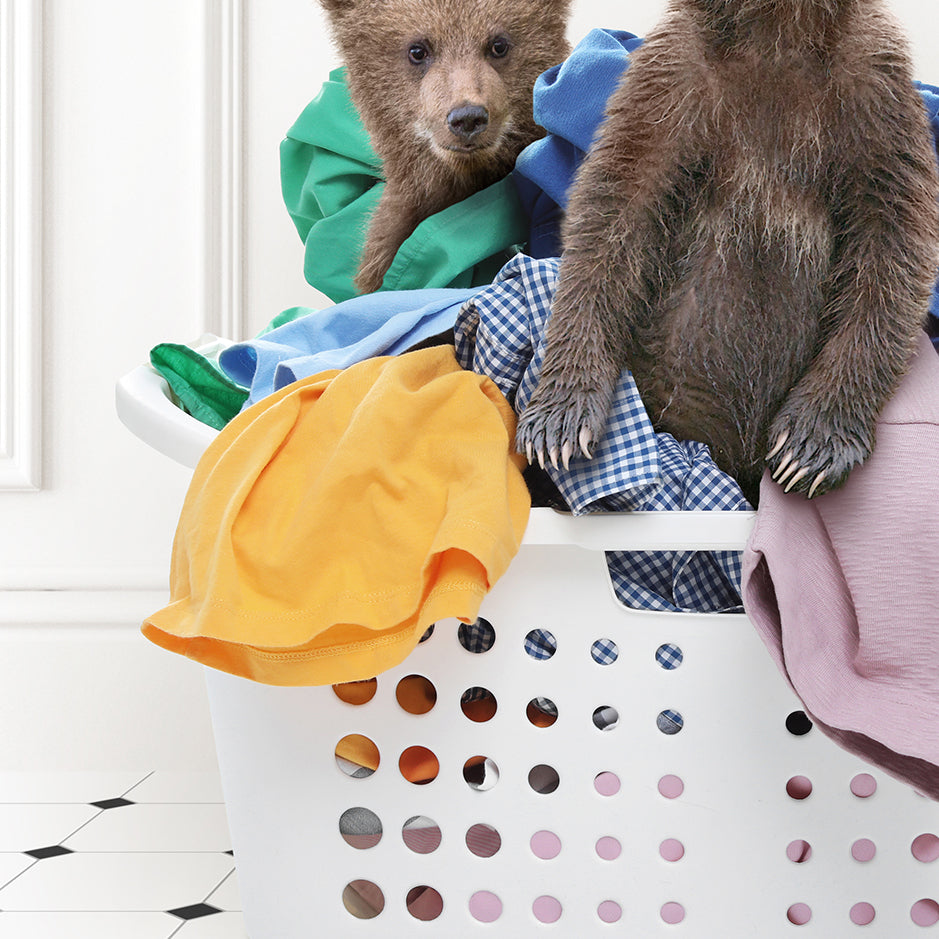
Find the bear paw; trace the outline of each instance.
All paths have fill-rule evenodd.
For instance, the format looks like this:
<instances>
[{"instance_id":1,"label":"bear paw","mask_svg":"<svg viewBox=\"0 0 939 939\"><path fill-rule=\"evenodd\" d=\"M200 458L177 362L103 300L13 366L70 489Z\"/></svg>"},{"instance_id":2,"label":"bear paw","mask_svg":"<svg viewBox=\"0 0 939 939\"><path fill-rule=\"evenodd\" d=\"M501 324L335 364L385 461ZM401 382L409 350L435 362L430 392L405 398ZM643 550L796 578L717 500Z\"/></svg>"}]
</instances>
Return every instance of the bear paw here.
<instances>
[{"instance_id":1,"label":"bear paw","mask_svg":"<svg viewBox=\"0 0 939 939\"><path fill-rule=\"evenodd\" d=\"M570 459L578 452L588 459L593 457L592 448L603 437L611 395L595 390L577 390L543 379L536 390L529 405L520 416L516 432L516 446L519 452L525 453L530 463L536 458L543 469L547 459L556 469L559 464L568 470Z\"/></svg>"},{"instance_id":2,"label":"bear paw","mask_svg":"<svg viewBox=\"0 0 939 939\"><path fill-rule=\"evenodd\" d=\"M839 487L843 484L852 468L864 462L871 452L872 443L855 433L850 433L837 421L826 420L820 415L800 416L784 410L776 418L771 426L769 437L772 447L766 458L773 479L784 487L784 492L803 491L809 499Z\"/></svg>"}]
</instances>

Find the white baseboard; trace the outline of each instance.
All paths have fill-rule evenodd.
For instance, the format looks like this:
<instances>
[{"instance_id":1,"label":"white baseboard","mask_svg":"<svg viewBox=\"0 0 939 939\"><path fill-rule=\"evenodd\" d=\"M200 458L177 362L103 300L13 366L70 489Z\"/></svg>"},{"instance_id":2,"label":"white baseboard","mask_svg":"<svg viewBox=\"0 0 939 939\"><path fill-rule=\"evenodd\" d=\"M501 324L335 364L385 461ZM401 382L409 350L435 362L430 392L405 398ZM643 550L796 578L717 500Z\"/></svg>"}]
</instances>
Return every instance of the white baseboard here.
<instances>
[{"instance_id":1,"label":"white baseboard","mask_svg":"<svg viewBox=\"0 0 939 939\"><path fill-rule=\"evenodd\" d=\"M122 627L129 630L137 628L144 617L167 604L168 591L151 589L89 590L67 589L0 590L0 626L9 628L45 626L52 628L58 627L67 631L77 627Z\"/></svg>"},{"instance_id":2,"label":"white baseboard","mask_svg":"<svg viewBox=\"0 0 939 939\"><path fill-rule=\"evenodd\" d=\"M0 712L3 716L3 747L0 751L0 770L44 770L53 771L150 768L192 772L212 771L217 765L202 666L153 646L139 632L140 608L141 595L89 596L76 591L54 591L44 600L27 591L12 591L0 596L4 614L0 630ZM25 618L16 624L6 600L20 592ZM70 613L62 622L54 622L55 611Z\"/></svg>"}]
</instances>

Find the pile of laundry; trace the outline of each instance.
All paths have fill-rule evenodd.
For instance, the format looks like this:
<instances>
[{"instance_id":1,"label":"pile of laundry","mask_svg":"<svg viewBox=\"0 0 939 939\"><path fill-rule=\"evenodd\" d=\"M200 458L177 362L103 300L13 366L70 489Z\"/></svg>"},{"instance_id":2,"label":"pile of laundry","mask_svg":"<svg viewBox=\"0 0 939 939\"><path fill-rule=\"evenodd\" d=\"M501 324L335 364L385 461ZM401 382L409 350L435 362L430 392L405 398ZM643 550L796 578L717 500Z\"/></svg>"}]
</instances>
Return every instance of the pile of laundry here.
<instances>
[{"instance_id":1,"label":"pile of laundry","mask_svg":"<svg viewBox=\"0 0 939 939\"><path fill-rule=\"evenodd\" d=\"M347 258L354 257L381 169L348 105L341 69L295 123L281 149L284 199L306 247L306 278L337 302L324 310L285 310L256 338L240 343L207 336L195 344L161 343L150 355L183 409L220 431L196 470L176 531L169 606L147 618L143 631L153 642L222 670L274 685L329 684L367 679L401 662L436 618L453 617L472 624L485 595L508 568L520 545L533 499L573 513L697 509L750 510L736 482L716 467L705 445L654 432L629 371L621 376L606 432L590 459L534 471L514 449L515 420L538 382L559 263L558 225L571 181L602 119L604 105L640 39L622 31L593 30L564 63L541 76L535 90L535 117L549 132L520 155L515 172L493 192L480 193L427 221L428 231L410 244L395 289L354 298ZM939 472L939 363L925 334L910 373L878 422L876 451L843 488L810 502L764 479L756 525L746 552L608 552L607 561L615 593L626 606L649 610L747 613L809 713L824 733L936 799L939 793L939 613L929 599L939 535L939 504L927 497ZM939 88L919 86L935 134L939 127ZM939 338L939 294L934 293L926 332ZM454 343L410 351L441 333L452 333ZM453 250L420 252L441 237Z\"/></svg>"}]
</instances>

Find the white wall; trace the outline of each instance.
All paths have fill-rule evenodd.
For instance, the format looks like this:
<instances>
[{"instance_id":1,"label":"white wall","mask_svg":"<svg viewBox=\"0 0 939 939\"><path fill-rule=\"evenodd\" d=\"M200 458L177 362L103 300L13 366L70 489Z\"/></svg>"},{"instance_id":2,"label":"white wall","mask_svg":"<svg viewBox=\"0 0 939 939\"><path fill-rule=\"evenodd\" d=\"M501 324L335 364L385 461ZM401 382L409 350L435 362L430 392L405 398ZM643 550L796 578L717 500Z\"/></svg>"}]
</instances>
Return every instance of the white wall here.
<instances>
[{"instance_id":1,"label":"white wall","mask_svg":"<svg viewBox=\"0 0 939 939\"><path fill-rule=\"evenodd\" d=\"M150 646L136 634L140 618L164 602L170 545L188 474L146 448L119 425L113 409L113 383L161 340L189 340L207 329L235 336L251 334L284 307L323 303L302 280L302 247L280 202L276 147L286 130L336 62L317 3L306 0L0 0L0 578L0 768L208 767L214 758L199 667ZM578 0L570 33L575 42L593 25L647 31L665 3L635 4L631 13L611 0ZM929 0L896 0L894 7L913 37L919 77L939 83L939 46Z\"/></svg>"}]
</instances>

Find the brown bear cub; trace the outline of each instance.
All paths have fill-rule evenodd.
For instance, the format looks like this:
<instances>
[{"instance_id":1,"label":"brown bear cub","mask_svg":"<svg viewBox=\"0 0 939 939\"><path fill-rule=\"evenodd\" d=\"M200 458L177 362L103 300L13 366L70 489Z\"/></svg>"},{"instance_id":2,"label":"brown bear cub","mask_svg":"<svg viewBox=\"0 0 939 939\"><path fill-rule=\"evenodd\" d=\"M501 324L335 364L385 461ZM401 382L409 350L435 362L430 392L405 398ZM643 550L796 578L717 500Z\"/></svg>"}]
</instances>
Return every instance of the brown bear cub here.
<instances>
[{"instance_id":1,"label":"brown bear cub","mask_svg":"<svg viewBox=\"0 0 939 939\"><path fill-rule=\"evenodd\" d=\"M872 452L875 419L907 368L924 319L939 257L936 160L921 98L914 88L907 46L881 0L671 0L663 20L642 45L609 102L605 123L574 184L562 233L564 248L540 384L519 423L518 447L564 463L578 450L587 455L602 435L612 391L623 366L631 368L655 429L708 443L718 466L736 477L754 504L766 460L780 483L812 496L837 487Z\"/></svg>"},{"instance_id":2,"label":"brown bear cub","mask_svg":"<svg viewBox=\"0 0 939 939\"><path fill-rule=\"evenodd\" d=\"M377 291L400 245L423 219L496 182L511 170L518 152L544 132L532 119L532 89L538 74L565 58L569 50L565 35L570 0L431 0L320 0L328 15L339 52L346 66L349 90L376 152L382 158L386 187L370 223L355 285L361 293Z\"/></svg>"}]
</instances>

